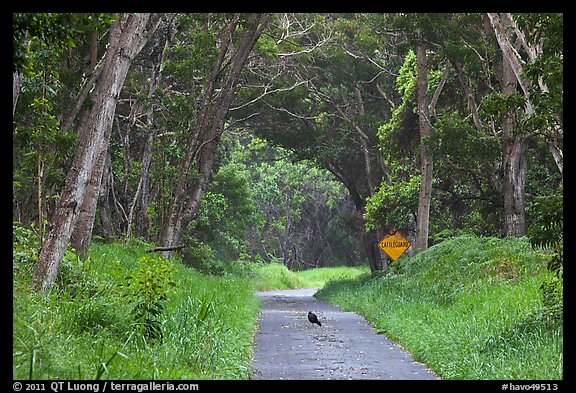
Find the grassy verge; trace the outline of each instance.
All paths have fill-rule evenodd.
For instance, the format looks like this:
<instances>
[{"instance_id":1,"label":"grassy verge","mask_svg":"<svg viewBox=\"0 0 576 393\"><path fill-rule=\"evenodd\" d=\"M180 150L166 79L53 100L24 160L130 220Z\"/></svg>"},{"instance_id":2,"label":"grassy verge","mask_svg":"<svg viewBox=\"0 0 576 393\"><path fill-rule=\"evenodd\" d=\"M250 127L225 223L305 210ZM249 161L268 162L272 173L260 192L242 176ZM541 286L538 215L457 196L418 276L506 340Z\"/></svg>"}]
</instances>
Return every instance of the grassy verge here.
<instances>
[{"instance_id":1,"label":"grassy verge","mask_svg":"<svg viewBox=\"0 0 576 393\"><path fill-rule=\"evenodd\" d=\"M323 287L316 296L349 311L357 312L373 323L377 328L409 351L417 360L425 363L444 379L562 379L563 354L562 349L563 334L561 320L545 306L541 284L555 279L544 267L547 256L531 251L526 239L506 239L462 237L445 241L409 259L401 258L396 264L392 273L382 277L363 276L348 280L334 281Z\"/></svg>"},{"instance_id":2,"label":"grassy verge","mask_svg":"<svg viewBox=\"0 0 576 393\"><path fill-rule=\"evenodd\" d=\"M70 254L63 263L60 281L50 294L44 296L28 289L32 263L24 258L14 261L13 332L13 379L248 379L250 374L251 342L259 306L258 301L253 295L253 286L249 278L236 276L216 277L206 276L184 266L177 260L166 261L145 252L146 244L135 243L127 247L122 244L93 245L88 261L80 262Z\"/></svg>"},{"instance_id":3,"label":"grassy verge","mask_svg":"<svg viewBox=\"0 0 576 393\"><path fill-rule=\"evenodd\" d=\"M360 313L380 330L446 379L562 379L562 321L554 297L544 298L543 284L552 282L555 278L544 268L548 256L531 251L525 239L502 239L463 237L445 241L410 259L401 258L386 276L372 277L367 267L357 268L331 267L292 272L280 264L232 263L224 275L207 275L185 266L178 259L166 260L143 251L151 246L138 242L128 244L93 244L89 258L82 263L70 252L64 258L57 286L46 296L29 289L36 247L31 233L19 228L14 234L13 259L13 379L250 379L253 334L256 327L259 304L253 290L322 287L317 296L347 310Z\"/></svg>"}]
</instances>

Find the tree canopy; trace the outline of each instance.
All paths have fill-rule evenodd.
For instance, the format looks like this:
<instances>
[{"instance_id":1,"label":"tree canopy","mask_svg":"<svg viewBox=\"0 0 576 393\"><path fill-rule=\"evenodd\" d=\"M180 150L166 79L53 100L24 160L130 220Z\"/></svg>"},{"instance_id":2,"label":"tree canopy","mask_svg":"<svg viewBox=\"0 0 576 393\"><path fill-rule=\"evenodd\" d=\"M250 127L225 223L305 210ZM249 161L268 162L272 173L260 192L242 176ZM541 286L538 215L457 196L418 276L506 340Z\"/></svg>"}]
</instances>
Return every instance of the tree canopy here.
<instances>
[{"instance_id":1,"label":"tree canopy","mask_svg":"<svg viewBox=\"0 0 576 393\"><path fill-rule=\"evenodd\" d=\"M542 214L550 214L546 198L559 199L563 177L563 14L533 13L420 13L358 14L321 13L151 14L138 38L139 46L131 56L122 49L123 38L114 28L128 19L127 14L19 14L13 14L13 219L25 226L33 225L42 239L54 237L71 172L76 171L81 147L102 100L114 100L115 108L102 133L109 138L86 168L94 187L80 202L92 202L94 211L83 207L73 216L69 244L82 255L93 236L103 240L136 237L168 247L185 243L184 259L195 268L219 271L218 265L236 259L279 260L294 269L335 264L369 264L372 270L386 269L390 263L376 245L387 232L397 229L412 241L424 237L424 247L460 232L497 236L523 236L538 229ZM127 71L116 93L103 87L115 63L123 61Z\"/></svg>"}]
</instances>

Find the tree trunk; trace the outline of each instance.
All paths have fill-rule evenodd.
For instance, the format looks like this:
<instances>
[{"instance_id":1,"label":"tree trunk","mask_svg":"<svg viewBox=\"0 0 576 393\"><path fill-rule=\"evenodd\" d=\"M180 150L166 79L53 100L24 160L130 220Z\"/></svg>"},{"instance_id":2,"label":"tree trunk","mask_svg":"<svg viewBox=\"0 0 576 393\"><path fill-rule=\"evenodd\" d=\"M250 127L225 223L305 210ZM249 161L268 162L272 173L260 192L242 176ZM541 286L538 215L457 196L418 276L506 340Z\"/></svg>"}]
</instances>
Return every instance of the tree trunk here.
<instances>
[{"instance_id":1,"label":"tree trunk","mask_svg":"<svg viewBox=\"0 0 576 393\"><path fill-rule=\"evenodd\" d=\"M560 173L563 174L563 150L558 139L562 138L562 131L561 127L552 128L552 132L550 138L548 139L548 143L549 149Z\"/></svg>"},{"instance_id":2,"label":"tree trunk","mask_svg":"<svg viewBox=\"0 0 576 393\"><path fill-rule=\"evenodd\" d=\"M199 159L199 168L198 166L199 176L197 180L193 183L189 192L189 197L185 205L180 208L179 213L173 217L174 222L166 228L162 244L166 247L170 247L176 245L179 241L182 232L186 227L199 207L200 203L210 179L212 172L213 165L215 162L218 142L214 140L205 150ZM168 251L163 254L167 259L170 255L170 252Z\"/></svg>"},{"instance_id":3,"label":"tree trunk","mask_svg":"<svg viewBox=\"0 0 576 393\"><path fill-rule=\"evenodd\" d=\"M341 118L350 123L357 134L364 160L364 167L366 171L366 180L368 193L367 197L374 197L375 184L380 184L383 177L386 184L391 184L389 170L383 160L376 159L378 165L373 166L371 153L370 138L354 120L344 112L340 106L334 104L328 99L339 114ZM378 244L383 237L383 231L379 229L374 233L367 233L364 226L365 222L363 216L365 212L365 200L363 199L358 203L356 203L356 208L361 220L360 229L360 234L372 273L381 270L387 271L388 267L388 257L379 249ZM363 100L359 87L355 86L355 91L357 99L358 114L365 115Z\"/></svg>"},{"instance_id":4,"label":"tree trunk","mask_svg":"<svg viewBox=\"0 0 576 393\"><path fill-rule=\"evenodd\" d=\"M526 112L528 116L532 116L534 111L530 95L533 88L528 80L523 77L523 68L522 61L517 48L511 43L519 44L528 56L530 63L534 63L542 52L541 42L531 43L527 41L524 34L519 28L512 18L511 14L507 13L488 13L487 15L494 32L503 55L504 62L508 62L521 89L524 93L526 101ZM562 137L563 131L561 126L548 128L549 135L547 142L555 162L560 173L563 174L563 152L559 142ZM538 82L540 89L544 93L549 93L549 88L540 76ZM511 31L515 31L516 36L515 40L511 36Z\"/></svg>"},{"instance_id":5,"label":"tree trunk","mask_svg":"<svg viewBox=\"0 0 576 393\"><path fill-rule=\"evenodd\" d=\"M429 217L432 187L433 165L433 159L428 147L428 142L431 135L431 129L428 102L428 87L426 57L426 50L424 44L419 44L417 50L417 96L419 116L420 138L421 181L418 206L415 250L422 250L428 248Z\"/></svg>"},{"instance_id":6,"label":"tree trunk","mask_svg":"<svg viewBox=\"0 0 576 393\"><path fill-rule=\"evenodd\" d=\"M378 244L381 239L374 233L369 233L365 231L362 231L362 239L364 248L367 255L371 272L372 273L379 271L387 271L387 261L381 255L382 251L379 249Z\"/></svg>"},{"instance_id":7,"label":"tree trunk","mask_svg":"<svg viewBox=\"0 0 576 393\"><path fill-rule=\"evenodd\" d=\"M65 252L81 207L84 203L85 189L91 178L94 168L96 159L102 147L107 147L105 140L106 134L111 127L117 101L128 70L137 48L141 48L140 40L151 14L124 14L112 24L109 34L108 54L104 67L103 73L97 84L94 98L94 102L84 130L79 132L74 160L66 178L65 183L51 220L43 248L36 263L31 286L35 288L41 287L43 292L50 290L55 282L58 274L61 260Z\"/></svg>"},{"instance_id":8,"label":"tree trunk","mask_svg":"<svg viewBox=\"0 0 576 393\"><path fill-rule=\"evenodd\" d=\"M80 258L84 259L88 257L90 242L93 228L96 209L99 196L106 159L108 151L109 139L110 141L111 126L105 130L104 136L95 159L93 170L85 189L83 199L70 240L72 246Z\"/></svg>"},{"instance_id":9,"label":"tree trunk","mask_svg":"<svg viewBox=\"0 0 576 393\"><path fill-rule=\"evenodd\" d=\"M147 139L142 160L142 167L140 173L140 177L136 192L133 200L128 218L128 224L126 236L127 241L130 238L132 223L135 212L136 212L135 231L136 236L145 239L149 239L150 223L150 219L148 215L149 193L149 183L150 169L152 158L152 148L153 140L158 130L154 129L150 131Z\"/></svg>"},{"instance_id":10,"label":"tree trunk","mask_svg":"<svg viewBox=\"0 0 576 393\"><path fill-rule=\"evenodd\" d=\"M181 166L180 175L176 183L176 187L172 201L170 204L166 222L164 223L160 242L164 247L170 247L177 242L180 230L179 225L182 211L188 191L188 178L202 138L212 113L216 104L210 104L213 99L217 80L223 66L225 58L232 40L232 35L239 20L239 15L235 14L228 24L228 33L221 37L219 51L211 76L208 80L203 92L204 98L189 142L187 151ZM170 253L166 252L163 256L168 257Z\"/></svg>"},{"instance_id":11,"label":"tree trunk","mask_svg":"<svg viewBox=\"0 0 576 393\"><path fill-rule=\"evenodd\" d=\"M525 179L527 168L526 163L527 137L519 132L514 132L515 118L512 110L505 114L502 125L503 171L503 187L505 235L511 237L520 237L526 235L525 204ZM527 115L531 116L534 112L530 99L530 82L521 77L523 71L519 56L513 44L511 35L513 30L512 20L510 16L506 14L487 13L502 54L500 78L501 91L504 97L515 93L519 84L527 100L525 110Z\"/></svg>"},{"instance_id":12,"label":"tree trunk","mask_svg":"<svg viewBox=\"0 0 576 393\"><path fill-rule=\"evenodd\" d=\"M525 204L525 180L527 168L526 161L527 140L526 136L513 130L515 122L513 113L510 112L505 115L502 126L503 150L503 190L505 222L505 234L509 237L520 237L526 235ZM503 59L502 64L502 92L504 96L516 93L517 81L509 62Z\"/></svg>"},{"instance_id":13,"label":"tree trunk","mask_svg":"<svg viewBox=\"0 0 576 393\"><path fill-rule=\"evenodd\" d=\"M374 235L367 232L365 226L365 221L364 217L366 200L359 192L355 183L347 174L345 171L339 169L337 165L330 162L325 162L326 169L332 173L346 188L355 207L354 219L352 224L354 229L358 234L362 242L365 253L372 273L382 269L381 265L384 261L380 256L380 250L377 243L382 239L377 239Z\"/></svg>"},{"instance_id":14,"label":"tree trunk","mask_svg":"<svg viewBox=\"0 0 576 393\"><path fill-rule=\"evenodd\" d=\"M106 129L98 151L92 172L85 193L84 198L72 236L72 244L80 258L86 258L88 255L92 234L101 184L111 134L113 119ZM138 54L148 40L137 36L143 33L136 33L127 44L132 46L120 47L120 53L125 52L122 67L123 79L118 81L119 85L118 93L115 100L119 97L120 91L133 58ZM147 38L151 35L157 27L157 23L154 23L152 27L147 31ZM149 14L143 24L145 27L149 18ZM86 124L87 127L91 127L91 124Z\"/></svg>"},{"instance_id":15,"label":"tree trunk","mask_svg":"<svg viewBox=\"0 0 576 393\"><path fill-rule=\"evenodd\" d=\"M15 109L18 101L19 94L21 89L22 75L20 72L13 72L13 117L15 113Z\"/></svg>"},{"instance_id":16,"label":"tree trunk","mask_svg":"<svg viewBox=\"0 0 576 393\"><path fill-rule=\"evenodd\" d=\"M503 131L508 134L504 136L504 155L503 159L504 165L504 181L503 186L505 218L505 232L507 237L521 237L527 234L525 215L525 180L527 168L525 156L527 147L526 138L521 135L510 135L508 131Z\"/></svg>"},{"instance_id":17,"label":"tree trunk","mask_svg":"<svg viewBox=\"0 0 576 393\"><path fill-rule=\"evenodd\" d=\"M499 15L496 13L488 13L488 17L493 28L500 48L503 56L503 62L507 64L521 89L524 93L526 104L526 112L530 115L534 112L530 97L530 82L522 77L523 69L520 57L515 49L509 36L513 27L510 23L511 21L511 16L505 14Z\"/></svg>"}]
</instances>

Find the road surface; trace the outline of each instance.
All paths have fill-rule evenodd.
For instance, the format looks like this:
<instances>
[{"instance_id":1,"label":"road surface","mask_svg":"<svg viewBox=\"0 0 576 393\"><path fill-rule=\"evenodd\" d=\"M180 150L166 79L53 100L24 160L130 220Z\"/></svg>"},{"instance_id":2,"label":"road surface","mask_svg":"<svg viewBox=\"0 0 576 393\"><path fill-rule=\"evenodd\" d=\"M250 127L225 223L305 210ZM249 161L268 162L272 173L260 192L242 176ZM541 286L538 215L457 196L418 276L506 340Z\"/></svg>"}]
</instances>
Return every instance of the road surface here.
<instances>
[{"instance_id":1,"label":"road surface","mask_svg":"<svg viewBox=\"0 0 576 393\"><path fill-rule=\"evenodd\" d=\"M313 297L316 288L266 291L256 293L264 303L255 340L255 351L253 363L252 379L276 380L281 379L338 379L429 380L440 379L423 365L414 361L411 356L384 336L380 334L360 316L354 313L341 311ZM308 311L313 311L318 317L323 326L310 323L307 318Z\"/></svg>"}]
</instances>

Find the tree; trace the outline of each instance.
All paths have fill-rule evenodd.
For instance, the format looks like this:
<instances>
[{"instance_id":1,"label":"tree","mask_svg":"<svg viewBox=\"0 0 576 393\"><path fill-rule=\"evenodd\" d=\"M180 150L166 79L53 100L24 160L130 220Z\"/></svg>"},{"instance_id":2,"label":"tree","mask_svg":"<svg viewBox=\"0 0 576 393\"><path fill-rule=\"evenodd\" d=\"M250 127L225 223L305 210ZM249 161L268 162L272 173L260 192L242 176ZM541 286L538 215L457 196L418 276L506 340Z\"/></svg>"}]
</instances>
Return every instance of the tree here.
<instances>
[{"instance_id":1,"label":"tree","mask_svg":"<svg viewBox=\"0 0 576 393\"><path fill-rule=\"evenodd\" d=\"M15 215L20 220L26 221L34 214L34 210L26 207L33 198L25 196L31 191L30 180L35 180L37 185L35 198L39 237L39 252L43 244L45 219L53 208L56 191L62 187L63 173L69 168L68 159L72 151L75 135L66 128L67 118L61 114L68 111L70 106L78 107L82 105L83 99L78 98L75 103L71 102L72 91L80 84L77 68L83 69L84 61L78 61L89 44L86 36L94 29L104 29L111 22L106 14L13 14L14 40L14 98L13 103L14 125L14 146L15 158L14 185L16 205ZM36 161L35 175L31 173L31 157ZM35 148L28 152L29 142L33 142ZM72 79L67 77L73 72L77 78Z\"/></svg>"},{"instance_id":2,"label":"tree","mask_svg":"<svg viewBox=\"0 0 576 393\"><path fill-rule=\"evenodd\" d=\"M113 117L106 121L108 121L105 133L94 162L89 181L84 193L83 201L72 234L72 244L79 256L85 258L88 254L96 212L97 205L101 186L112 128ZM122 86L132 60L142 49L150 37L156 30L161 20L157 13L150 20L149 25L142 37L136 37L132 43L136 46L130 49L133 51L127 55L130 61L123 66L121 78L123 78L117 82L121 85L117 93L116 102L119 97ZM87 123L80 123L80 127L86 127L89 129L92 125L88 117ZM81 134L86 131L80 128L79 133ZM116 108L114 104L113 116ZM120 47L119 51L124 49Z\"/></svg>"},{"instance_id":3,"label":"tree","mask_svg":"<svg viewBox=\"0 0 576 393\"><path fill-rule=\"evenodd\" d=\"M56 242L41 235L49 217L47 232L66 236L65 223L72 222L70 241L81 256L86 256L93 232L105 238L137 236L170 248L193 238L209 244L220 259L246 252L253 258L274 255L296 269L321 263L322 256L337 254L348 261L358 256L357 249L346 255L343 243L359 238L372 272L387 267L388 261L376 246L385 233L396 228L419 249L464 230L483 235L521 236L535 222L534 198L548 195L538 182L556 186L563 176L563 22L561 14L334 14L151 14L141 41L148 42L130 63L116 100L110 128L96 131L97 113L105 112L103 82L110 79L111 34L119 36L116 25L108 32L108 14L14 14L13 133L13 209L15 220L38 224L43 253ZM267 166L284 174L279 178L249 160L235 166L228 160L232 141L253 133L288 151L291 158ZM274 190L286 190L277 197L260 188L262 199L254 199L267 229L252 227L238 214L250 187L240 180L256 174ZM332 201L326 173L323 168L348 191L341 205ZM226 189L225 184L247 191L246 195ZM80 205L65 215L62 207ZM235 223L222 224L225 216ZM249 175L239 170L249 166Z\"/></svg>"},{"instance_id":4,"label":"tree","mask_svg":"<svg viewBox=\"0 0 576 393\"><path fill-rule=\"evenodd\" d=\"M524 32L520 30L510 14L487 13L502 54L502 70L501 74L502 92L504 99L518 97L517 85L522 92L521 100L513 100L512 107L524 107L524 113L514 114L511 108L505 118L503 124L504 201L506 235L517 237L526 235L527 231L525 212L526 153L528 138L532 135L523 123L534 116L535 112L532 98L533 89L523 70L523 61L519 54L519 49L524 49L527 53L529 62L533 64L542 52L542 46L528 44ZM551 151L560 172L562 172L562 151L558 142L562 134L562 122L558 121L550 127L552 137L548 140ZM537 84L543 93L548 93L549 89L540 74L537 78ZM550 125L540 121L538 125L546 127ZM512 43L517 41L522 48Z\"/></svg>"},{"instance_id":5,"label":"tree","mask_svg":"<svg viewBox=\"0 0 576 393\"><path fill-rule=\"evenodd\" d=\"M166 223L163 228L161 242L166 247L175 246L183 229L197 210L210 178L215 160L219 140L224 130L225 121L234 95L239 85L239 80L244 66L252 49L265 28L271 15L251 14L243 21L240 14L236 14L227 21L219 39L218 53L214 62L211 73L202 91L202 100L194 128L181 166L180 173ZM192 181L189 177L192 171L193 163L198 177ZM235 46L233 40L238 31L242 31Z\"/></svg>"},{"instance_id":6,"label":"tree","mask_svg":"<svg viewBox=\"0 0 576 393\"><path fill-rule=\"evenodd\" d=\"M433 163L432 150L429 145L432 137L432 113L435 113L435 108L431 108L428 96L429 84L429 72L427 64L427 48L432 24L425 15L399 15L392 20L393 25L397 24L405 30L407 25L410 30L406 34L408 41L416 46L416 75L412 77L408 74L408 84L404 89L403 104L409 100L412 93L412 82L415 86L417 111L418 115L419 156L420 170L420 185L416 217L415 250L420 250L428 248L429 221L432 198ZM434 107L445 82L446 71L433 96ZM392 118L398 117L404 108L401 104L392 114ZM390 131L400 125L394 120L388 127ZM377 210L372 207L369 216ZM380 140L386 139L384 132ZM370 225L376 224L373 219ZM415 78L414 83L409 79ZM390 180L387 186L392 185Z\"/></svg>"},{"instance_id":7,"label":"tree","mask_svg":"<svg viewBox=\"0 0 576 393\"><path fill-rule=\"evenodd\" d=\"M426 63L426 49L423 44L419 44L417 48L417 95L420 131L420 148L421 180L417 218L415 250L419 250L428 248L429 217L432 193L433 159L428 145L431 135L431 129L428 96L428 73Z\"/></svg>"},{"instance_id":8,"label":"tree","mask_svg":"<svg viewBox=\"0 0 576 393\"><path fill-rule=\"evenodd\" d=\"M85 198L85 186L90 183L96 190L91 196L96 199L99 180L92 177L97 160L107 149L111 126L118 97L131 62L146 41L142 38L151 14L124 14L114 22L109 33L109 44L105 56L104 71L96 86L94 102L86 123L79 133L74 161L69 171L50 223L44 246L40 251L33 275L32 288L40 288L44 291L50 290L57 278L60 262L64 254Z\"/></svg>"}]
</instances>

